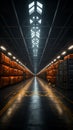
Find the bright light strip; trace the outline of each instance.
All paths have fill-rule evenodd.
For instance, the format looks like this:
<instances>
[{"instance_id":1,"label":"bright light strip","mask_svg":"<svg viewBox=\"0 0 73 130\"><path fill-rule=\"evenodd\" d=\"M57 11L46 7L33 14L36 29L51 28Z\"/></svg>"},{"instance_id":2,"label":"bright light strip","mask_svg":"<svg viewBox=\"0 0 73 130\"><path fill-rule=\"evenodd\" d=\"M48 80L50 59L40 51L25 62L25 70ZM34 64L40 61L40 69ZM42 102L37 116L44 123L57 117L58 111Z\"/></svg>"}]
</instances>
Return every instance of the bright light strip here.
<instances>
[{"instance_id":1,"label":"bright light strip","mask_svg":"<svg viewBox=\"0 0 73 130\"><path fill-rule=\"evenodd\" d=\"M36 49L33 50L34 56L38 56L37 55L38 50Z\"/></svg>"},{"instance_id":2,"label":"bright light strip","mask_svg":"<svg viewBox=\"0 0 73 130\"><path fill-rule=\"evenodd\" d=\"M21 63L19 60L19 65Z\"/></svg>"},{"instance_id":3,"label":"bright light strip","mask_svg":"<svg viewBox=\"0 0 73 130\"><path fill-rule=\"evenodd\" d=\"M19 62L18 58L16 61Z\"/></svg>"},{"instance_id":4,"label":"bright light strip","mask_svg":"<svg viewBox=\"0 0 73 130\"><path fill-rule=\"evenodd\" d=\"M34 7L35 2L34 4L34 0L32 3L30 3L28 7L31 8L33 5Z\"/></svg>"},{"instance_id":5,"label":"bright light strip","mask_svg":"<svg viewBox=\"0 0 73 130\"><path fill-rule=\"evenodd\" d=\"M42 20L41 19L37 22L40 24L41 24Z\"/></svg>"},{"instance_id":6,"label":"bright light strip","mask_svg":"<svg viewBox=\"0 0 73 130\"><path fill-rule=\"evenodd\" d=\"M1 50L6 51L6 48L4 46L0 46Z\"/></svg>"},{"instance_id":7,"label":"bright light strip","mask_svg":"<svg viewBox=\"0 0 73 130\"><path fill-rule=\"evenodd\" d=\"M53 62L52 60L51 65Z\"/></svg>"},{"instance_id":8,"label":"bright light strip","mask_svg":"<svg viewBox=\"0 0 73 130\"><path fill-rule=\"evenodd\" d=\"M69 50L73 49L73 45L72 45L67 49Z\"/></svg>"},{"instance_id":9,"label":"bright light strip","mask_svg":"<svg viewBox=\"0 0 73 130\"><path fill-rule=\"evenodd\" d=\"M37 15L36 19L38 20L39 18Z\"/></svg>"},{"instance_id":10,"label":"bright light strip","mask_svg":"<svg viewBox=\"0 0 73 130\"><path fill-rule=\"evenodd\" d=\"M35 19L34 15L33 18L34 19Z\"/></svg>"},{"instance_id":11,"label":"bright light strip","mask_svg":"<svg viewBox=\"0 0 73 130\"><path fill-rule=\"evenodd\" d=\"M56 60L57 59L54 59L54 63Z\"/></svg>"},{"instance_id":12,"label":"bright light strip","mask_svg":"<svg viewBox=\"0 0 73 130\"><path fill-rule=\"evenodd\" d=\"M40 14L42 14L42 8L41 10L38 6L37 8L37 12Z\"/></svg>"},{"instance_id":13,"label":"bright light strip","mask_svg":"<svg viewBox=\"0 0 73 130\"><path fill-rule=\"evenodd\" d=\"M31 20L30 18L30 24L34 23L33 22L32 18Z\"/></svg>"},{"instance_id":14,"label":"bright light strip","mask_svg":"<svg viewBox=\"0 0 73 130\"><path fill-rule=\"evenodd\" d=\"M35 34L31 34L31 38L35 37Z\"/></svg>"},{"instance_id":15,"label":"bright light strip","mask_svg":"<svg viewBox=\"0 0 73 130\"><path fill-rule=\"evenodd\" d=\"M61 56L57 56L57 59L60 59Z\"/></svg>"},{"instance_id":16,"label":"bright light strip","mask_svg":"<svg viewBox=\"0 0 73 130\"><path fill-rule=\"evenodd\" d=\"M13 56L12 55L9 51L8 54L9 56Z\"/></svg>"},{"instance_id":17,"label":"bright light strip","mask_svg":"<svg viewBox=\"0 0 73 130\"><path fill-rule=\"evenodd\" d=\"M65 51L61 53L61 55L65 55L66 53L66 51Z\"/></svg>"},{"instance_id":18,"label":"bright light strip","mask_svg":"<svg viewBox=\"0 0 73 130\"><path fill-rule=\"evenodd\" d=\"M39 2L37 2L37 5L41 8L43 8L43 5Z\"/></svg>"},{"instance_id":19,"label":"bright light strip","mask_svg":"<svg viewBox=\"0 0 73 130\"><path fill-rule=\"evenodd\" d=\"M15 55L14 57L13 55L13 59L16 59Z\"/></svg>"},{"instance_id":20,"label":"bright light strip","mask_svg":"<svg viewBox=\"0 0 73 130\"><path fill-rule=\"evenodd\" d=\"M32 7L29 11L30 16L33 12L34 12L35 8L36 7Z\"/></svg>"},{"instance_id":21,"label":"bright light strip","mask_svg":"<svg viewBox=\"0 0 73 130\"><path fill-rule=\"evenodd\" d=\"M36 33L36 37L39 38L40 38L40 34Z\"/></svg>"},{"instance_id":22,"label":"bright light strip","mask_svg":"<svg viewBox=\"0 0 73 130\"><path fill-rule=\"evenodd\" d=\"M31 27L34 29L35 29L35 27Z\"/></svg>"},{"instance_id":23,"label":"bright light strip","mask_svg":"<svg viewBox=\"0 0 73 130\"><path fill-rule=\"evenodd\" d=\"M36 29L39 29L39 27L36 27Z\"/></svg>"}]
</instances>

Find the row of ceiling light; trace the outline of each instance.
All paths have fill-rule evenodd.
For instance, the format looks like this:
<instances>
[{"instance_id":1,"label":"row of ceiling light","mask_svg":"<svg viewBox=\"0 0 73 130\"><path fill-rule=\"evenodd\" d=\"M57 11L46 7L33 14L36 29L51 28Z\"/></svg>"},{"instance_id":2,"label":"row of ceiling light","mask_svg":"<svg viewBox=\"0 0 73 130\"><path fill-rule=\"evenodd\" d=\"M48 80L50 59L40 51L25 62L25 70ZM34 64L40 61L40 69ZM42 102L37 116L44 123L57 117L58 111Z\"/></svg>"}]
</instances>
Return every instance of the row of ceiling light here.
<instances>
[{"instance_id":1,"label":"row of ceiling light","mask_svg":"<svg viewBox=\"0 0 73 130\"><path fill-rule=\"evenodd\" d=\"M50 62L48 66L55 62L59 59L62 58L60 57L66 55L67 51L64 51L60 54L62 55L57 56L52 62L51 60L51 64ZM72 50L73 49L73 45L72 45L68 47L68 50Z\"/></svg>"},{"instance_id":2,"label":"row of ceiling light","mask_svg":"<svg viewBox=\"0 0 73 130\"><path fill-rule=\"evenodd\" d=\"M4 46L0 46L0 50L4 52L7 52L7 55L13 59L15 61L24 67L29 71L32 73L27 67L14 56L13 56L11 52L7 51L7 50Z\"/></svg>"},{"instance_id":3,"label":"row of ceiling light","mask_svg":"<svg viewBox=\"0 0 73 130\"><path fill-rule=\"evenodd\" d=\"M68 49L64 51L60 54L62 55L59 55L53 60L45 67L40 71L37 75L44 71L44 70L55 62L61 58L61 56L63 56L67 54L67 50L72 50L73 49L73 45L71 45L67 48Z\"/></svg>"},{"instance_id":4,"label":"row of ceiling light","mask_svg":"<svg viewBox=\"0 0 73 130\"><path fill-rule=\"evenodd\" d=\"M40 28L39 27L42 22L41 16L42 12L43 5L39 2L38 1L36 2L32 1L34 2L30 3L28 7L29 9L30 20L29 20L31 27L31 39L33 52L33 56L37 56L38 52L39 45L40 33Z\"/></svg>"}]
</instances>

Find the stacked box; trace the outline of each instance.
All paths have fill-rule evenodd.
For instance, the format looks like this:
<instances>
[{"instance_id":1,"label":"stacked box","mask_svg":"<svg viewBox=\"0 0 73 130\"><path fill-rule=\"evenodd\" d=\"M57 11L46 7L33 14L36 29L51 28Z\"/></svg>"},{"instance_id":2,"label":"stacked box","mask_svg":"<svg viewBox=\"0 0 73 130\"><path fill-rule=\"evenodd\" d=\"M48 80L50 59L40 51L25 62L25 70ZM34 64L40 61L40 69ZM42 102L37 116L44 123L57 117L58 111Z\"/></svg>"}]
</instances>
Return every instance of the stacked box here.
<instances>
[{"instance_id":1,"label":"stacked box","mask_svg":"<svg viewBox=\"0 0 73 130\"><path fill-rule=\"evenodd\" d=\"M56 76L58 72L58 68L59 64L63 61L62 60L58 60L58 61L54 63L46 69L46 72L47 76L46 77L48 82L51 82L52 84L56 84L56 80L57 76Z\"/></svg>"},{"instance_id":2,"label":"stacked box","mask_svg":"<svg viewBox=\"0 0 73 130\"><path fill-rule=\"evenodd\" d=\"M57 79L56 83L58 87L66 89L73 89L73 54L71 54L66 56L65 55L63 63L60 64L58 70Z\"/></svg>"},{"instance_id":3,"label":"stacked box","mask_svg":"<svg viewBox=\"0 0 73 130\"><path fill-rule=\"evenodd\" d=\"M25 74L23 73L27 72L26 75L27 78L31 77L30 76L29 72L27 71L26 70L26 69L14 61L13 61L3 53L1 51L0 53L0 88L5 86L10 85L17 83L21 81L25 78Z\"/></svg>"}]
</instances>

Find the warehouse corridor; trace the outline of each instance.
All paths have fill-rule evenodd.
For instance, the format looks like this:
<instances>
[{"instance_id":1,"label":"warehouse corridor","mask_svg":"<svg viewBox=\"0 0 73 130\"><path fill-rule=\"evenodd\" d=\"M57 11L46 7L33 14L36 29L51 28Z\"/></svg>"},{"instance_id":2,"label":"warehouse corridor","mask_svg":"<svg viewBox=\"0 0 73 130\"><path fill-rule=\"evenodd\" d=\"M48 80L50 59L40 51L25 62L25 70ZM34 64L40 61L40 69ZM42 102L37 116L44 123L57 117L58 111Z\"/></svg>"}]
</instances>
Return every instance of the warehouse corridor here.
<instances>
[{"instance_id":1,"label":"warehouse corridor","mask_svg":"<svg viewBox=\"0 0 73 130\"><path fill-rule=\"evenodd\" d=\"M0 129L3 130L11 130L15 129L28 130L41 130L61 129L59 128L69 130L73 128L73 111L72 113L73 104L72 104L63 97L55 88L51 88L46 82L39 78L35 78L37 77L30 79L28 82L20 84L20 88L17 92L17 90L19 87L16 88L16 93L12 95L12 98L10 94L12 90L7 90L7 94L9 92L8 96L4 94L4 95L1 96L5 96L2 98L5 98L6 102L3 101L2 100L2 105L4 103L0 111L0 117L1 115L0 122ZM15 92L12 89L13 93ZM1 95L1 91L0 94Z\"/></svg>"},{"instance_id":2,"label":"warehouse corridor","mask_svg":"<svg viewBox=\"0 0 73 130\"><path fill-rule=\"evenodd\" d=\"M0 0L0 130L61 130L73 130L73 1L71 0Z\"/></svg>"}]
</instances>

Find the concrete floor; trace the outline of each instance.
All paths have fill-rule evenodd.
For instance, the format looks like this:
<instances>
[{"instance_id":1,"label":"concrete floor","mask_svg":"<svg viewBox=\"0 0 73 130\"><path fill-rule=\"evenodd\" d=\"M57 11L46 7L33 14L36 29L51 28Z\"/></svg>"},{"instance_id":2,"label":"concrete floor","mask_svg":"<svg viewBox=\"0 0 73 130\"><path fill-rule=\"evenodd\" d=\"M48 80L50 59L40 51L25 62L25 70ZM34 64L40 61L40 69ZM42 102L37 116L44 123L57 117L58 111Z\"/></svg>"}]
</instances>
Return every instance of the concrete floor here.
<instances>
[{"instance_id":1,"label":"concrete floor","mask_svg":"<svg viewBox=\"0 0 73 130\"><path fill-rule=\"evenodd\" d=\"M31 79L27 81L14 86L11 86L0 90L0 130L18 130L16 129L25 130L50 130L59 129L73 130L73 102L62 94L57 90L48 85L46 82L40 79L35 77L36 78Z\"/></svg>"}]
</instances>

